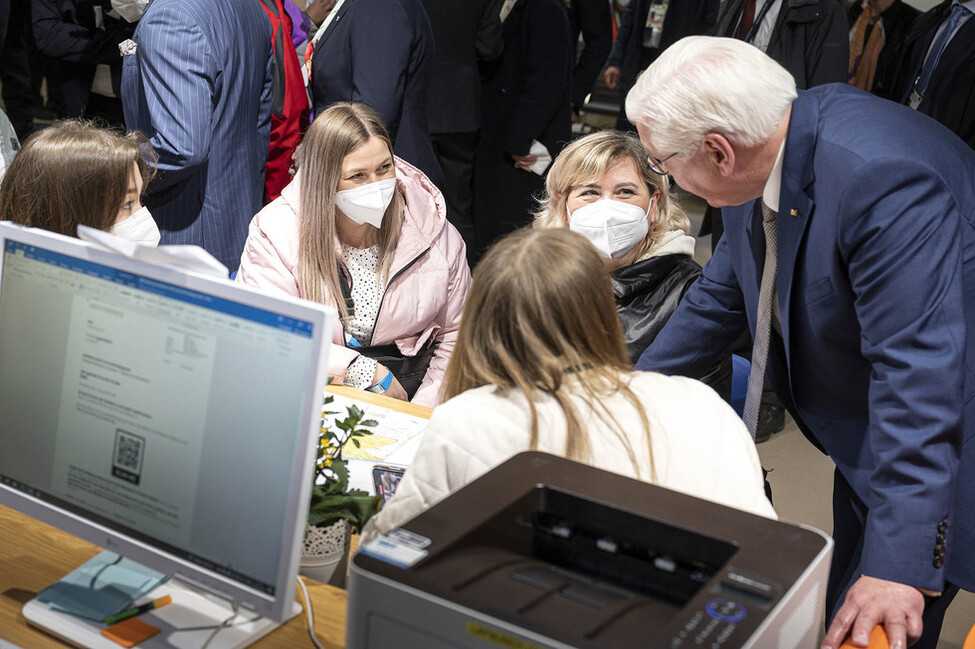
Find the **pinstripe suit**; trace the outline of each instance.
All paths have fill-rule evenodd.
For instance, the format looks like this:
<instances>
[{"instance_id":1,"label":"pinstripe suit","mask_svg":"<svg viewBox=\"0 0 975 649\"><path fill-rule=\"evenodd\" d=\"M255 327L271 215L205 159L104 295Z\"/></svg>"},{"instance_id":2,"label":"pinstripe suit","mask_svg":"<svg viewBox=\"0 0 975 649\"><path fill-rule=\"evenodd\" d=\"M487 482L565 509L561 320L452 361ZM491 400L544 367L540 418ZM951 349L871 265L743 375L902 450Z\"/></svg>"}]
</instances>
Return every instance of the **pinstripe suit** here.
<instances>
[{"instance_id":1,"label":"pinstripe suit","mask_svg":"<svg viewBox=\"0 0 975 649\"><path fill-rule=\"evenodd\" d=\"M271 26L258 0L152 0L133 37L138 47L134 54L123 57L122 96L127 126L145 132L159 155L159 173L149 186L146 201L162 232L162 244L200 244L233 271L238 266L250 220L261 207L265 164L269 145L271 85Z\"/></svg>"}]
</instances>

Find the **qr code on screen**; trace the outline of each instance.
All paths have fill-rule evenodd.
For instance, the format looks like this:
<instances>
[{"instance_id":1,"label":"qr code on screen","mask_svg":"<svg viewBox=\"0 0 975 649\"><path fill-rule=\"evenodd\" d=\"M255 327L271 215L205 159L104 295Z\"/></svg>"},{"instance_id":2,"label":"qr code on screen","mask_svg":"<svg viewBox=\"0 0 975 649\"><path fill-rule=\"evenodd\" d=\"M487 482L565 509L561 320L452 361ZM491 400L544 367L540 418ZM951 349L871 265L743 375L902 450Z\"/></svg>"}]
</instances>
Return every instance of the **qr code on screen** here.
<instances>
[{"instance_id":1,"label":"qr code on screen","mask_svg":"<svg viewBox=\"0 0 975 649\"><path fill-rule=\"evenodd\" d=\"M140 481L145 449L145 439L140 436L118 429L116 434L113 457L113 476L138 485Z\"/></svg>"}]
</instances>

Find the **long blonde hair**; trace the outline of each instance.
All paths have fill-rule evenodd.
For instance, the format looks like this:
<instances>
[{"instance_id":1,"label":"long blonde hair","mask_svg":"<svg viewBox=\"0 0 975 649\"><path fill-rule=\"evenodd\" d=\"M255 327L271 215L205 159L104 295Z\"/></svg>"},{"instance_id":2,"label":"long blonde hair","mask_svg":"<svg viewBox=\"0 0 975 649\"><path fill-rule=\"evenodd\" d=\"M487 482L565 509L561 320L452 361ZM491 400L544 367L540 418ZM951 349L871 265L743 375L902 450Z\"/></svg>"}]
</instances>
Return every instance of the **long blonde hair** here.
<instances>
[{"instance_id":1,"label":"long blonde hair","mask_svg":"<svg viewBox=\"0 0 975 649\"><path fill-rule=\"evenodd\" d=\"M688 234L690 230L690 221L677 204L669 189L668 177L655 174L649 167L647 151L635 136L617 131L608 130L594 133L578 139L565 147L553 163L546 180L546 195L541 200L535 215L534 228L564 228L568 226L567 201L572 189L580 184L598 179L622 161L631 160L651 195L658 194L654 224L642 242L637 245L637 258L641 258L658 246L666 234L676 230Z\"/></svg>"},{"instance_id":2,"label":"long blonde hair","mask_svg":"<svg viewBox=\"0 0 975 649\"><path fill-rule=\"evenodd\" d=\"M311 124L296 155L296 165L301 175L299 217L298 273L303 298L336 306L343 324L348 324L349 313L342 295L339 273L346 272L335 221L335 198L345 157L373 137L382 139L392 156L392 145L385 127L376 113L362 103L335 103L325 110ZM405 201L398 186L374 241L379 247L379 282L385 283L402 226Z\"/></svg>"},{"instance_id":3,"label":"long blonde hair","mask_svg":"<svg viewBox=\"0 0 975 649\"><path fill-rule=\"evenodd\" d=\"M585 461L590 458L592 449L581 419L570 398L568 387L579 389L595 413L621 441L638 472L640 467L626 433L602 398L620 392L639 414L648 445L651 449L649 420L639 400L628 386L626 377L630 367L609 280L596 249L582 236L566 229L523 229L505 237L489 250L476 267L463 313L457 341L442 385L443 400L484 385L518 389L524 394L531 413L530 448L538 448L538 421L535 400L539 393L551 395L564 411L567 427L565 457ZM651 451L651 478L655 478Z\"/></svg>"},{"instance_id":4,"label":"long blonde hair","mask_svg":"<svg viewBox=\"0 0 975 649\"><path fill-rule=\"evenodd\" d=\"M139 132L127 134L81 120L65 120L54 124L30 136L12 162L0 186L0 217L22 225L32 226L74 237L79 223L106 231L111 228L127 195L133 162L137 167L145 187L152 178L156 157L146 138Z\"/></svg>"}]
</instances>

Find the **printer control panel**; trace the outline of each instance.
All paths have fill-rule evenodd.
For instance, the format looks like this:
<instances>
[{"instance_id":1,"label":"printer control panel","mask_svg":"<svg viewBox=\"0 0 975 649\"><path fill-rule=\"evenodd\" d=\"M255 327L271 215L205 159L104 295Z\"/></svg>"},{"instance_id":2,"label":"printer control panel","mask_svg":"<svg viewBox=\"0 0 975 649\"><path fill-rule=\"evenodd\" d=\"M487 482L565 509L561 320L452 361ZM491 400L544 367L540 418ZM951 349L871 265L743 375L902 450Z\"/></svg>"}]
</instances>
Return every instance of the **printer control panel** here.
<instances>
[{"instance_id":1,"label":"printer control panel","mask_svg":"<svg viewBox=\"0 0 975 649\"><path fill-rule=\"evenodd\" d=\"M740 646L741 640L735 632L742 628L745 638L760 624L761 620L781 594L782 589L761 579L730 570L711 591L702 609L688 611L689 616L670 641L671 649L706 647L710 649L720 649L726 646Z\"/></svg>"},{"instance_id":2,"label":"printer control panel","mask_svg":"<svg viewBox=\"0 0 975 649\"><path fill-rule=\"evenodd\" d=\"M713 649L724 647L726 642L733 637L741 621L747 617L747 611L744 605L729 599L720 597L709 601L704 610L695 611L684 625L671 640L670 645L671 649L677 649L697 647L706 647ZM737 643L729 646L738 646Z\"/></svg>"}]
</instances>

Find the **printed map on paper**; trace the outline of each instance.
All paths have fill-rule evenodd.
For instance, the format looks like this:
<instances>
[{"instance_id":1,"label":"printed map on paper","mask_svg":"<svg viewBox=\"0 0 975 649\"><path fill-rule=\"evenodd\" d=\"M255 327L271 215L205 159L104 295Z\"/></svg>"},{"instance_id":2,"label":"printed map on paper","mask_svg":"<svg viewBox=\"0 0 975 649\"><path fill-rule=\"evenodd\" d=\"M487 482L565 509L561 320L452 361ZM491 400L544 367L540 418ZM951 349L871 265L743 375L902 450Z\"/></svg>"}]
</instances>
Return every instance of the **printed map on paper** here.
<instances>
[{"instance_id":1,"label":"printed map on paper","mask_svg":"<svg viewBox=\"0 0 975 649\"><path fill-rule=\"evenodd\" d=\"M361 447L357 449L351 442L346 445L343 452L344 458L383 462L400 460L396 463L407 464L412 458L412 453L409 458L403 457L404 447L415 450L419 442L419 438L426 427L428 420L417 416L399 412L336 394L332 403L327 406L328 410L336 413L325 418L325 423L331 427L336 417L345 418L348 405L356 405L366 413L366 419L375 419L378 423L372 435L359 438Z\"/></svg>"}]
</instances>

